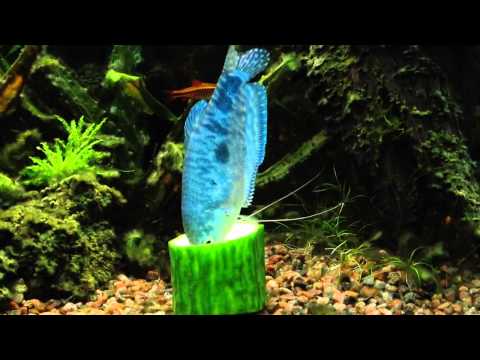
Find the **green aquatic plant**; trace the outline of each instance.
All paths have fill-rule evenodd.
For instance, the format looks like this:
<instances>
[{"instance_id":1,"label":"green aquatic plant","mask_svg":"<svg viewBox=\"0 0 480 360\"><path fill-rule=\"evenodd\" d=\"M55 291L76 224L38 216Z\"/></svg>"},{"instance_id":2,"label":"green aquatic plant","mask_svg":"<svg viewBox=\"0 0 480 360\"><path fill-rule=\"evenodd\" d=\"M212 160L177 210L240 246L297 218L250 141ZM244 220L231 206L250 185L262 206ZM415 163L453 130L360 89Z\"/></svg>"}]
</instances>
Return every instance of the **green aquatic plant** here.
<instances>
[{"instance_id":1,"label":"green aquatic plant","mask_svg":"<svg viewBox=\"0 0 480 360\"><path fill-rule=\"evenodd\" d=\"M354 201L358 196L352 196L350 188L345 184L340 184L335 169L333 170L337 184L325 183L318 188L314 189L315 193L324 192L334 193L338 195L339 199L336 205L321 213L299 218L300 221L288 228L289 232L285 241L287 245L304 247L308 251L316 251L320 248L334 248L342 244L341 246L346 246L352 243L357 244L356 224L352 223L348 224L346 217L342 215L346 206ZM281 221L278 222L283 225Z\"/></svg>"},{"instance_id":2,"label":"green aquatic plant","mask_svg":"<svg viewBox=\"0 0 480 360\"><path fill-rule=\"evenodd\" d=\"M392 266L405 273L405 282L409 288L419 288L429 282L434 282L438 291L439 285L438 280L436 275L437 271L433 266L424 260L417 260L416 255L419 250L423 249L423 246L415 249L410 253L409 257L405 259L398 256L385 256L382 260L383 264Z\"/></svg>"},{"instance_id":3,"label":"green aquatic plant","mask_svg":"<svg viewBox=\"0 0 480 360\"><path fill-rule=\"evenodd\" d=\"M77 173L88 170L93 170L95 167L94 163L108 155L107 153L96 151L93 147L101 141L98 137L99 132L106 119L98 123L93 123L87 126L84 121L84 116L80 117L79 121L72 120L70 124L62 118L57 116L57 119L61 122L68 134L68 138L66 142L57 138L53 146L44 142L37 149L43 152L46 158L30 157L34 164L26 167L22 172L26 184L39 185L51 184L57 182Z\"/></svg>"},{"instance_id":4,"label":"green aquatic plant","mask_svg":"<svg viewBox=\"0 0 480 360\"><path fill-rule=\"evenodd\" d=\"M339 265L337 265L341 267L348 266L352 266L354 271L361 273L365 272L367 267L369 271L373 269L368 266L370 259L374 256L375 250L371 242L369 241L365 241L358 244L353 244L352 241L344 240L340 244L333 248L326 248L326 250L330 250L330 256L337 256L339 260Z\"/></svg>"},{"instance_id":5,"label":"green aquatic plant","mask_svg":"<svg viewBox=\"0 0 480 360\"><path fill-rule=\"evenodd\" d=\"M147 266L155 266L158 261L158 257L155 253L155 244L158 243L156 238L150 234L145 234L142 230L134 229L125 234L123 238L124 242L124 251L128 259L138 264L143 267Z\"/></svg>"},{"instance_id":6,"label":"green aquatic plant","mask_svg":"<svg viewBox=\"0 0 480 360\"><path fill-rule=\"evenodd\" d=\"M300 221L289 228L290 232L286 239L286 244L294 246L301 246L315 251L319 249L319 247L325 247L329 246L333 247L351 237L355 237L355 233L345 224L345 218L337 215L331 216L326 215ZM341 203L338 207L341 208Z\"/></svg>"},{"instance_id":7,"label":"green aquatic plant","mask_svg":"<svg viewBox=\"0 0 480 360\"><path fill-rule=\"evenodd\" d=\"M292 52L286 54L282 54L276 63L275 63L270 67L265 75L262 75L258 83L263 84L270 81L282 70L288 69L290 71L296 71L300 68L301 64L301 59L296 53Z\"/></svg>"},{"instance_id":8,"label":"green aquatic plant","mask_svg":"<svg viewBox=\"0 0 480 360\"><path fill-rule=\"evenodd\" d=\"M24 190L21 185L6 175L2 173L0 173L0 200L5 199L15 199L19 197L23 194Z\"/></svg>"}]
</instances>

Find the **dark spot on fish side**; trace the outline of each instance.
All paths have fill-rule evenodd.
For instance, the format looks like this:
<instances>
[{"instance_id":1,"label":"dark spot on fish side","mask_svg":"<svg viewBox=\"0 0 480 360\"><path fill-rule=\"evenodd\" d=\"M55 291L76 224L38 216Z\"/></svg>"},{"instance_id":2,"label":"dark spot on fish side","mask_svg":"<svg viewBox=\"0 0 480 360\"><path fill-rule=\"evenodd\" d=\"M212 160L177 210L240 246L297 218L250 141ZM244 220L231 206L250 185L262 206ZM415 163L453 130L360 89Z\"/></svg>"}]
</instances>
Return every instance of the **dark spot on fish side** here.
<instances>
[{"instance_id":1,"label":"dark spot on fish side","mask_svg":"<svg viewBox=\"0 0 480 360\"><path fill-rule=\"evenodd\" d=\"M235 94L238 90L242 82L241 79L236 76L231 75L229 76L228 76L225 82L225 86L224 87L227 94L231 95Z\"/></svg>"},{"instance_id":2,"label":"dark spot on fish side","mask_svg":"<svg viewBox=\"0 0 480 360\"><path fill-rule=\"evenodd\" d=\"M219 95L217 101L215 102L215 106L221 111L225 113L229 112L232 108L233 104L231 98L227 95L223 89L218 91Z\"/></svg>"},{"instance_id":3,"label":"dark spot on fish side","mask_svg":"<svg viewBox=\"0 0 480 360\"><path fill-rule=\"evenodd\" d=\"M229 150L227 144L224 142L222 142L222 143L218 145L215 151L215 153L216 159L222 163L224 163L228 162L229 158Z\"/></svg>"}]
</instances>

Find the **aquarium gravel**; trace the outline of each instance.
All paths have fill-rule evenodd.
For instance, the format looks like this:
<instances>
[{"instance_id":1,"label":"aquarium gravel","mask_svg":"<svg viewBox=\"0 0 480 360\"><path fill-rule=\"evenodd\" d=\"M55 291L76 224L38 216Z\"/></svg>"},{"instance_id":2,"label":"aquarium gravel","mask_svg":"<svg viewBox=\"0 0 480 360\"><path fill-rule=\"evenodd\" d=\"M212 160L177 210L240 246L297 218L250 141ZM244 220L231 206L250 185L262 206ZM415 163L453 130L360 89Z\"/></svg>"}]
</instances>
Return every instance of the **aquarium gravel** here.
<instances>
[{"instance_id":1,"label":"aquarium gravel","mask_svg":"<svg viewBox=\"0 0 480 360\"><path fill-rule=\"evenodd\" d=\"M265 309L258 315L302 315L306 314L327 315L445 315L480 314L480 273L474 274L467 270L461 271L449 265L441 266L442 288L438 293L415 289L409 289L396 269L389 266L382 268L372 277L366 276L358 283L345 276L349 269L345 269L340 273L334 270L337 264L333 258L328 256L312 256L303 249L292 250L281 244L266 246L266 285L268 293L268 299ZM93 300L86 302L71 302L67 300L55 300L41 301L37 299L28 299L10 303L11 310L4 313L12 315L135 315L143 314L156 315L172 315L172 290L170 284L162 279L158 273L152 270L147 273L144 278L134 279L122 274L110 282L107 288L97 290Z\"/></svg>"}]
</instances>

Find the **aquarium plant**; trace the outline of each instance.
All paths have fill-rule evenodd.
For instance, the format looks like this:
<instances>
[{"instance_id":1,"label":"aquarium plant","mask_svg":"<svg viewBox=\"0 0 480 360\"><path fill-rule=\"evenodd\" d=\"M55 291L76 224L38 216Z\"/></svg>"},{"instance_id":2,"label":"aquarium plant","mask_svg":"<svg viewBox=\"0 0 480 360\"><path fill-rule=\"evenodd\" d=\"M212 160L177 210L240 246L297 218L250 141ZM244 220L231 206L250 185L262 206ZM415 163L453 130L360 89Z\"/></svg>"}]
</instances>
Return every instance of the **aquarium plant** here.
<instances>
[{"instance_id":1,"label":"aquarium plant","mask_svg":"<svg viewBox=\"0 0 480 360\"><path fill-rule=\"evenodd\" d=\"M185 157L182 188L182 214L185 234L169 242L173 289L174 287L173 306L176 314L234 314L261 311L266 300L263 227L254 221L238 221L241 208L249 206L253 198L257 171L265 156L267 117L267 96L265 86L249 82L265 69L269 60L269 53L263 49L253 49L241 54L232 45L228 51L223 70L210 102L202 100L195 104L188 115L185 125Z\"/></svg>"},{"instance_id":2,"label":"aquarium plant","mask_svg":"<svg viewBox=\"0 0 480 360\"><path fill-rule=\"evenodd\" d=\"M396 256L388 256L384 257L383 262L400 270L404 273L406 283L409 288L417 288L421 287L428 282L433 282L439 290L439 282L436 273L436 269L430 264L425 261L419 260L416 259L416 255L419 250L423 249L423 246L418 248L414 249L406 259Z\"/></svg>"},{"instance_id":3,"label":"aquarium plant","mask_svg":"<svg viewBox=\"0 0 480 360\"><path fill-rule=\"evenodd\" d=\"M22 173L25 179L24 183L35 185L50 185L67 177L80 172L93 169L96 162L106 156L105 152L95 151L94 146L101 141L98 137L99 132L106 119L98 123L93 123L86 126L83 115L77 123L74 119L69 123L57 115L58 119L68 133L68 138L66 142L60 139L56 139L53 147L44 141L38 149L45 155L45 158L31 157L30 158L34 164L26 167Z\"/></svg>"},{"instance_id":4,"label":"aquarium plant","mask_svg":"<svg viewBox=\"0 0 480 360\"><path fill-rule=\"evenodd\" d=\"M23 187L15 181L6 175L0 172L0 206L4 202L15 200L21 197L24 192Z\"/></svg>"}]
</instances>

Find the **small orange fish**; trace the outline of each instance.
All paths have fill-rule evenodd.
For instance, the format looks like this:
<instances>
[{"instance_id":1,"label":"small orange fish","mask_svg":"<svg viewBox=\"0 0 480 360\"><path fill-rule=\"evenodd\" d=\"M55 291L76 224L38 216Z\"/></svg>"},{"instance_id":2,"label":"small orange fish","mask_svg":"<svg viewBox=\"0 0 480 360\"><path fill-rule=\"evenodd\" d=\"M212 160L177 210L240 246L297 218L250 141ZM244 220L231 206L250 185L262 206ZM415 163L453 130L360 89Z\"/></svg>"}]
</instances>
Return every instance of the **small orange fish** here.
<instances>
[{"instance_id":1,"label":"small orange fish","mask_svg":"<svg viewBox=\"0 0 480 360\"><path fill-rule=\"evenodd\" d=\"M191 99L195 100L208 99L210 98L217 84L213 83L202 82L197 80L193 80L191 86L183 89L168 91L167 93L170 100L181 99L186 100Z\"/></svg>"}]
</instances>

